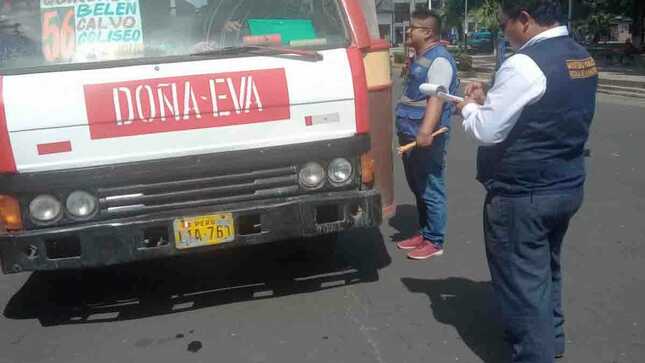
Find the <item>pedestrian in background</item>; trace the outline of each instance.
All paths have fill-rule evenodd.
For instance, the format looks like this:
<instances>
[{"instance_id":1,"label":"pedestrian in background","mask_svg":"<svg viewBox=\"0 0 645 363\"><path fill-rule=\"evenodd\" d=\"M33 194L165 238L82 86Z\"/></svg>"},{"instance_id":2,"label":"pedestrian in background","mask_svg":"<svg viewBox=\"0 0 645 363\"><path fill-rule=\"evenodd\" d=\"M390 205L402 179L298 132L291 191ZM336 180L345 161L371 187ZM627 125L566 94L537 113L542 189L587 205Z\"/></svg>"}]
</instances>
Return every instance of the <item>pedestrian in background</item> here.
<instances>
[{"instance_id":1,"label":"pedestrian in background","mask_svg":"<svg viewBox=\"0 0 645 363\"><path fill-rule=\"evenodd\" d=\"M433 132L443 127L450 127L450 122L455 106L435 97L429 97L420 92L419 86L424 83L439 84L454 93L458 88L457 70L455 60L440 40L441 30L441 18L434 12L425 9L416 11L412 14L410 26L407 30L406 44L414 50L415 57L409 68L404 92L396 108L396 126L401 145L416 141L417 147L402 156L407 181L416 199L420 228L419 232L407 240L398 243L399 248L410 251L408 257L415 259L425 259L443 254L447 210L444 176L446 150L449 132L433 138Z\"/></svg>"},{"instance_id":2,"label":"pedestrian in background","mask_svg":"<svg viewBox=\"0 0 645 363\"><path fill-rule=\"evenodd\" d=\"M508 0L502 2L501 28L517 53L505 61L497 73L495 83L487 94L481 83L467 85L465 102L458 105L464 118L463 125L465 132L482 145L478 152L478 179L487 190L484 208L484 232L487 256L494 290L500 306L507 337L512 347L512 363L548 363L563 355L565 350L564 320L562 301L561 247L571 219L582 205L585 177L584 147L595 110L595 98L598 80L595 63L586 50L569 37L567 27L559 24L561 9L559 0Z\"/></svg>"}]
</instances>

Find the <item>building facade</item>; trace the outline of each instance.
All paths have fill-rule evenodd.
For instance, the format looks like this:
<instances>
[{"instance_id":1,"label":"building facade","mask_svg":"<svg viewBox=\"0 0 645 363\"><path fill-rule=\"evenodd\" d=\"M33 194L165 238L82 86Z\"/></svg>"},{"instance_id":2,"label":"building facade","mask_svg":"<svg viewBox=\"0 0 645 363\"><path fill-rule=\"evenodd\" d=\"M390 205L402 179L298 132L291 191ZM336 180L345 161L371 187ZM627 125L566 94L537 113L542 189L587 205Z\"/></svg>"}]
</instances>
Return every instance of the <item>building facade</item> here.
<instances>
[{"instance_id":1,"label":"building facade","mask_svg":"<svg viewBox=\"0 0 645 363\"><path fill-rule=\"evenodd\" d=\"M381 37L392 43L392 35L394 32L394 0L374 0L376 4L377 13L378 17L379 29Z\"/></svg>"},{"instance_id":2,"label":"building facade","mask_svg":"<svg viewBox=\"0 0 645 363\"><path fill-rule=\"evenodd\" d=\"M410 13L416 9L430 7L439 10L443 8L446 0L431 0L430 4L428 0L375 0L379 19L379 28L381 32L381 36L391 42L395 47L403 44L405 40L405 30L409 25L410 17Z\"/></svg>"}]
</instances>

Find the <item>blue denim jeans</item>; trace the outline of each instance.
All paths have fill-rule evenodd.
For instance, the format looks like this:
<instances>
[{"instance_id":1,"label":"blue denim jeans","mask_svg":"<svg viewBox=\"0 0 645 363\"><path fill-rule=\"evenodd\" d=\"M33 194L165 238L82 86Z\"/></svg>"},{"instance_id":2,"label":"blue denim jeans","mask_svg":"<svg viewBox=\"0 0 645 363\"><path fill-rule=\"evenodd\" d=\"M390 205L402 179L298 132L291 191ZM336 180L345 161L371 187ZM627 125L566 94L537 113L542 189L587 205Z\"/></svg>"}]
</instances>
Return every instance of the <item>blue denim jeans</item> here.
<instances>
[{"instance_id":1,"label":"blue denim jeans","mask_svg":"<svg viewBox=\"0 0 645 363\"><path fill-rule=\"evenodd\" d=\"M582 188L567 191L517 196L505 196L489 193L486 198L484 209L484 231L487 256L494 290L500 308L507 339L512 347L512 363L553 363L555 354L563 354L565 349L564 322L561 300L562 290L560 256L563 239L568 228L570 220L580 208L583 198L583 190Z\"/></svg>"},{"instance_id":2,"label":"blue denim jeans","mask_svg":"<svg viewBox=\"0 0 645 363\"><path fill-rule=\"evenodd\" d=\"M427 240L431 241L437 245L443 247L447 217L447 206L444 174L446 163L446 150L450 134L445 133L435 138L430 148L416 148L402 157L407 181L416 199L420 229L420 233ZM411 141L402 136L399 141L403 144Z\"/></svg>"}]
</instances>

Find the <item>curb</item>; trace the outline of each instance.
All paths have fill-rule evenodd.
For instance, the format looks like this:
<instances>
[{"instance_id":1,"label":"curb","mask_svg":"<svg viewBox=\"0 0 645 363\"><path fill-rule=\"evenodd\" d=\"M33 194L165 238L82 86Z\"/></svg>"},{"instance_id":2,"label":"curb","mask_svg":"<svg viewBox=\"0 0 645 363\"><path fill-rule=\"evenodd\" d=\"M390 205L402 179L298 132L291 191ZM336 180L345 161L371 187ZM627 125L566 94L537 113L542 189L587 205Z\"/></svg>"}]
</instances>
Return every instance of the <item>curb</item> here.
<instances>
[{"instance_id":1,"label":"curb","mask_svg":"<svg viewBox=\"0 0 645 363\"><path fill-rule=\"evenodd\" d=\"M611 95L627 97L645 100L645 92L641 91L633 91L630 89L620 89L620 87L607 87L599 86L597 92L599 93Z\"/></svg>"},{"instance_id":2,"label":"curb","mask_svg":"<svg viewBox=\"0 0 645 363\"><path fill-rule=\"evenodd\" d=\"M602 85L613 86L626 87L630 88L641 89L644 93L645 91L645 82L634 81L628 80L619 80L608 78L600 78L599 80L599 84Z\"/></svg>"},{"instance_id":3,"label":"curb","mask_svg":"<svg viewBox=\"0 0 645 363\"><path fill-rule=\"evenodd\" d=\"M603 79L599 79L598 92L600 93L640 99L645 99L645 82L632 81L626 80L621 80ZM476 81L485 83L491 81L492 74L490 73L469 72L460 72L459 77L462 82L467 82Z\"/></svg>"},{"instance_id":4,"label":"curb","mask_svg":"<svg viewBox=\"0 0 645 363\"><path fill-rule=\"evenodd\" d=\"M645 99L645 82L600 78L599 80L598 93L641 99ZM459 71L458 76L463 85L466 82L473 82L473 81L485 83L490 82L493 73L487 72L481 72L476 69L466 71ZM402 69L402 65L396 64L392 64L392 68L398 70Z\"/></svg>"}]
</instances>

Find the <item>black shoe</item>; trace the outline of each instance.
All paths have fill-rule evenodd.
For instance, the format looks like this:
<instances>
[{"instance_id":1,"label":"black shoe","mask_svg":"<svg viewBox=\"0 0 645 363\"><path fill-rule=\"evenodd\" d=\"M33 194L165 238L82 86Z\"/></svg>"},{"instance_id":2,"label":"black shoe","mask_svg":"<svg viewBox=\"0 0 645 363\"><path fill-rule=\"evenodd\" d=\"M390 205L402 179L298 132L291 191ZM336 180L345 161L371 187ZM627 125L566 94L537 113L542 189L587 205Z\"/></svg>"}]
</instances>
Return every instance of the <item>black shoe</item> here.
<instances>
[{"instance_id":1,"label":"black shoe","mask_svg":"<svg viewBox=\"0 0 645 363\"><path fill-rule=\"evenodd\" d=\"M555 359L560 359L564 357L564 353L559 353L555 355Z\"/></svg>"}]
</instances>

